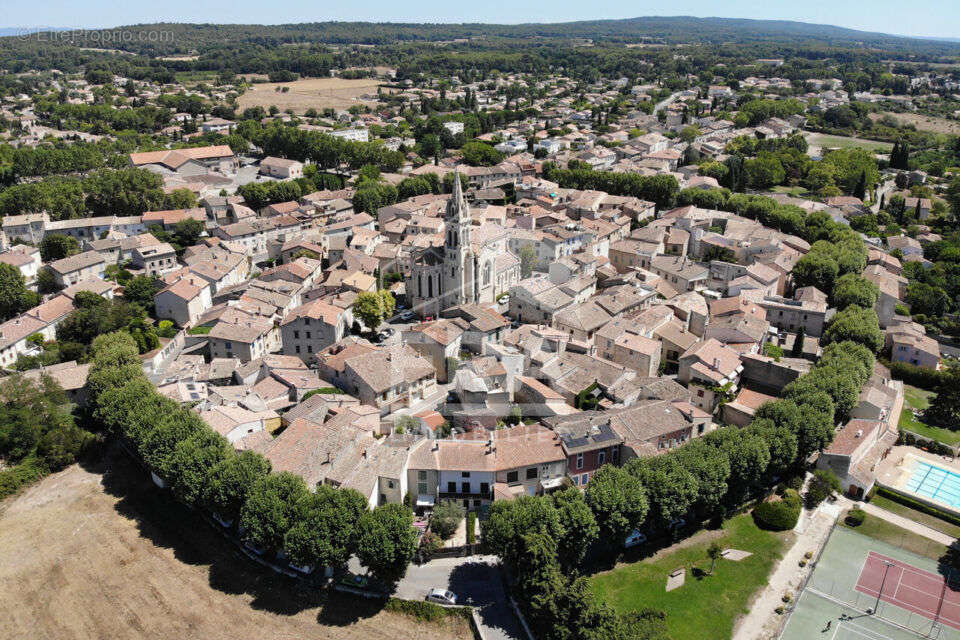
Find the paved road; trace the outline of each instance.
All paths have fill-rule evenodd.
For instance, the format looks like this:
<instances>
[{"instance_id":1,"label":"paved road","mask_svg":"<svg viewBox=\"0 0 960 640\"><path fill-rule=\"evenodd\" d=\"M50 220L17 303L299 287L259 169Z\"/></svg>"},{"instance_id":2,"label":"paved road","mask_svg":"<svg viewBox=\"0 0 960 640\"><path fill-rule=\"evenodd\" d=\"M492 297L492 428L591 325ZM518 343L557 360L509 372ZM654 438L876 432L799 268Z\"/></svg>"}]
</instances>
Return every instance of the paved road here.
<instances>
[{"instance_id":1,"label":"paved road","mask_svg":"<svg viewBox=\"0 0 960 640\"><path fill-rule=\"evenodd\" d=\"M656 104L653 111L653 115L656 115L658 112L672 103L680 96L681 92L675 92L668 97Z\"/></svg>"},{"instance_id":2,"label":"paved road","mask_svg":"<svg viewBox=\"0 0 960 640\"><path fill-rule=\"evenodd\" d=\"M477 607L484 640L525 640L522 629L510 606L503 588L498 558L494 556L472 556L463 558L442 558L433 560L421 566L411 564L404 579L400 582L394 595L399 598L422 601L432 588L445 588L457 594L459 604ZM350 563L350 570L355 573L365 573L354 557Z\"/></svg>"},{"instance_id":3,"label":"paved road","mask_svg":"<svg viewBox=\"0 0 960 640\"><path fill-rule=\"evenodd\" d=\"M421 566L410 565L407 575L398 587L397 597L414 600L422 600L431 588L440 587L448 589L458 595L458 603L477 607L484 637L488 640L520 640L523 636L519 623L509 605L502 583L498 560L495 556L474 556L466 558L442 558L431 561Z\"/></svg>"}]
</instances>

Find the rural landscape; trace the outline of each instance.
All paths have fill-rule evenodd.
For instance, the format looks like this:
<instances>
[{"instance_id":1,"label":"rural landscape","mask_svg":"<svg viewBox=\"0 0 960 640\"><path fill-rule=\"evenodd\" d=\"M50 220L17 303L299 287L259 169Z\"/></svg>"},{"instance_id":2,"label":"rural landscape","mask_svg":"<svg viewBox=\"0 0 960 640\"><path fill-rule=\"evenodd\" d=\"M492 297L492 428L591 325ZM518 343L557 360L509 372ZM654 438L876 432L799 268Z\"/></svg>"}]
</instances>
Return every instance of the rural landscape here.
<instances>
[{"instance_id":1,"label":"rural landscape","mask_svg":"<svg viewBox=\"0 0 960 640\"><path fill-rule=\"evenodd\" d=\"M912 26L929 9L896 7L836 7L836 22L862 26L871 12L889 11L893 25L880 31L816 24L817 7L800 23L766 6L761 17L672 17L619 18L595 6L580 20L489 17L421 22L413 8L384 7L383 21L297 20L238 2L236 24L205 20L199 6L159 9L152 24L100 25L103 11L129 14L92 1L88 28L0 28L0 639L322 638L332 640L960 640L960 41L941 34L960 18L950 6ZM68 8L41 5L49 24L66 24Z\"/></svg>"}]
</instances>

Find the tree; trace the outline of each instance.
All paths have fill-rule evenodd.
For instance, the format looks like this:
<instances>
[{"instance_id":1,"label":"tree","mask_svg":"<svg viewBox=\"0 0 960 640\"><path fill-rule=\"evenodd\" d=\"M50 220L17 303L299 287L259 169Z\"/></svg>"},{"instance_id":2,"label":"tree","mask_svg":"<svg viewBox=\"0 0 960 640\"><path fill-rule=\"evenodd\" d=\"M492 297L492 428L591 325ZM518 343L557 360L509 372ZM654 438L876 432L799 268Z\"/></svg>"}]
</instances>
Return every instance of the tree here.
<instances>
[{"instance_id":1,"label":"tree","mask_svg":"<svg viewBox=\"0 0 960 640\"><path fill-rule=\"evenodd\" d=\"M937 395L931 400L930 405L924 414L924 418L928 419L936 424L955 430L960 429L960 367L952 366L946 368L941 374L941 382L937 389Z\"/></svg>"},{"instance_id":2,"label":"tree","mask_svg":"<svg viewBox=\"0 0 960 640\"><path fill-rule=\"evenodd\" d=\"M798 329L791 349L790 356L793 358L797 358L802 357L805 338L805 328L802 324Z\"/></svg>"},{"instance_id":3,"label":"tree","mask_svg":"<svg viewBox=\"0 0 960 640\"><path fill-rule=\"evenodd\" d=\"M711 562L709 573L712 574L714 570L716 561L722 557L722 548L718 542L714 541L709 546L706 553Z\"/></svg>"},{"instance_id":4,"label":"tree","mask_svg":"<svg viewBox=\"0 0 960 640\"><path fill-rule=\"evenodd\" d=\"M521 278L527 278L531 276L538 261L536 252L531 246L522 246L518 252L521 264Z\"/></svg>"},{"instance_id":5,"label":"tree","mask_svg":"<svg viewBox=\"0 0 960 640\"><path fill-rule=\"evenodd\" d=\"M709 445L701 439L696 439L677 450L676 455L681 463L694 475L697 481L698 490L695 508L700 515L704 517L714 514L722 504L723 499L728 490L727 482L731 472L729 459L723 451Z\"/></svg>"},{"instance_id":6,"label":"tree","mask_svg":"<svg viewBox=\"0 0 960 640\"><path fill-rule=\"evenodd\" d=\"M40 299L37 293L29 290L26 286L24 277L16 267L5 263L0 263L0 322L3 322L39 304Z\"/></svg>"},{"instance_id":7,"label":"tree","mask_svg":"<svg viewBox=\"0 0 960 640\"><path fill-rule=\"evenodd\" d=\"M649 497L650 506L648 520L653 528L665 531L675 521L690 512L697 499L699 486L696 478L680 461L677 456L660 456L658 457L632 460L627 467L628 472L638 477L643 484Z\"/></svg>"},{"instance_id":8,"label":"tree","mask_svg":"<svg viewBox=\"0 0 960 640\"><path fill-rule=\"evenodd\" d=\"M865 308L853 304L837 312L832 319L824 335L823 344L829 344L835 342L851 341L865 346L874 353L878 353L883 346L883 335L879 327L879 321L876 313L873 308Z\"/></svg>"},{"instance_id":9,"label":"tree","mask_svg":"<svg viewBox=\"0 0 960 640\"><path fill-rule=\"evenodd\" d=\"M177 497L190 506L198 504L206 491L211 469L234 454L233 449L225 438L211 429L201 429L191 436L177 444L167 465L168 478L172 490Z\"/></svg>"},{"instance_id":10,"label":"tree","mask_svg":"<svg viewBox=\"0 0 960 640\"><path fill-rule=\"evenodd\" d=\"M560 524L563 532L557 542L557 554L562 566L568 570L577 567L584 557L589 548L597 538L599 533L599 527L591 510L585 501L582 493L575 487L569 487L561 491L554 492L550 497L558 514Z\"/></svg>"},{"instance_id":11,"label":"tree","mask_svg":"<svg viewBox=\"0 0 960 640\"><path fill-rule=\"evenodd\" d=\"M434 532L445 540L451 538L456 531L459 524L465 517L465 512L462 506L457 502L449 500L445 500L435 507L430 520L430 530Z\"/></svg>"},{"instance_id":12,"label":"tree","mask_svg":"<svg viewBox=\"0 0 960 640\"><path fill-rule=\"evenodd\" d=\"M353 306L354 313L371 331L375 331L382 322L393 315L395 304L394 296L388 290L379 290L375 292L359 292Z\"/></svg>"},{"instance_id":13,"label":"tree","mask_svg":"<svg viewBox=\"0 0 960 640\"><path fill-rule=\"evenodd\" d=\"M494 502L483 530L484 541L490 549L498 549L498 554L511 569L516 568L523 552L519 547L521 537L525 534L544 533L555 541L562 537L563 531L558 512L549 498L541 497L522 496L515 500Z\"/></svg>"},{"instance_id":14,"label":"tree","mask_svg":"<svg viewBox=\"0 0 960 640\"><path fill-rule=\"evenodd\" d=\"M603 538L616 547L621 547L630 532L642 526L648 511L648 503L646 491L640 480L622 468L607 464L603 466L596 472L588 485L585 498L594 515Z\"/></svg>"},{"instance_id":15,"label":"tree","mask_svg":"<svg viewBox=\"0 0 960 640\"><path fill-rule=\"evenodd\" d=\"M404 576L408 565L416 550L417 539L413 524L413 515L409 508L400 504L391 503L376 507L373 511L367 511L358 520L358 532L356 554L361 563L378 579L387 584L394 584Z\"/></svg>"},{"instance_id":16,"label":"tree","mask_svg":"<svg viewBox=\"0 0 960 640\"><path fill-rule=\"evenodd\" d=\"M873 309L879 297L879 289L874 283L854 273L847 273L836 280L833 291L833 298L834 306L841 311L851 305L856 305L864 308Z\"/></svg>"},{"instance_id":17,"label":"tree","mask_svg":"<svg viewBox=\"0 0 960 640\"><path fill-rule=\"evenodd\" d=\"M298 504L308 495L308 489L300 476L287 472L280 472L261 477L250 489L246 500L240 512L240 525L245 531L245 538L262 549L275 552L282 550L286 534L295 525Z\"/></svg>"},{"instance_id":18,"label":"tree","mask_svg":"<svg viewBox=\"0 0 960 640\"><path fill-rule=\"evenodd\" d=\"M246 450L235 456L228 457L220 461L210 470L203 497L203 504L226 523L236 521L245 502L250 489L260 480L270 474L271 466L268 460L256 452Z\"/></svg>"},{"instance_id":19,"label":"tree","mask_svg":"<svg viewBox=\"0 0 960 640\"><path fill-rule=\"evenodd\" d=\"M163 282L154 276L138 275L133 278L125 285L124 289L123 298L128 301L139 305L145 310L152 309L154 295L163 288Z\"/></svg>"},{"instance_id":20,"label":"tree","mask_svg":"<svg viewBox=\"0 0 960 640\"><path fill-rule=\"evenodd\" d=\"M464 162L472 166L490 166L495 165L502 161L505 156L490 145L482 142L468 142L462 146L460 150L463 156Z\"/></svg>"},{"instance_id":21,"label":"tree","mask_svg":"<svg viewBox=\"0 0 960 640\"><path fill-rule=\"evenodd\" d=\"M55 261L80 253L80 242L74 237L63 234L49 234L44 236L40 244L41 260L46 263Z\"/></svg>"},{"instance_id":22,"label":"tree","mask_svg":"<svg viewBox=\"0 0 960 640\"><path fill-rule=\"evenodd\" d=\"M326 566L338 569L346 564L356 545L359 521L367 511L367 502L359 493L351 489L336 489L327 485L318 485L316 493L308 494L298 503L296 523L286 534L284 547L291 561L300 566Z\"/></svg>"}]
</instances>

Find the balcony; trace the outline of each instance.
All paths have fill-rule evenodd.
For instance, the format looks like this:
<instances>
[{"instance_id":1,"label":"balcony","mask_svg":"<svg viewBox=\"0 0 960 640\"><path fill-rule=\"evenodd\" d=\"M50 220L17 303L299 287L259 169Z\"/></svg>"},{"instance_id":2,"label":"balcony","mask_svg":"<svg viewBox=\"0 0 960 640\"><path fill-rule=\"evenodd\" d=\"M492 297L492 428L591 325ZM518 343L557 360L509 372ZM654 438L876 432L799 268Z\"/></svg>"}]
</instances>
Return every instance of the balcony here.
<instances>
[{"instance_id":1,"label":"balcony","mask_svg":"<svg viewBox=\"0 0 960 640\"><path fill-rule=\"evenodd\" d=\"M448 492L439 492L439 500L462 500L467 499L472 500L476 499L492 501L494 499L492 490L485 493L481 492L476 493Z\"/></svg>"}]
</instances>

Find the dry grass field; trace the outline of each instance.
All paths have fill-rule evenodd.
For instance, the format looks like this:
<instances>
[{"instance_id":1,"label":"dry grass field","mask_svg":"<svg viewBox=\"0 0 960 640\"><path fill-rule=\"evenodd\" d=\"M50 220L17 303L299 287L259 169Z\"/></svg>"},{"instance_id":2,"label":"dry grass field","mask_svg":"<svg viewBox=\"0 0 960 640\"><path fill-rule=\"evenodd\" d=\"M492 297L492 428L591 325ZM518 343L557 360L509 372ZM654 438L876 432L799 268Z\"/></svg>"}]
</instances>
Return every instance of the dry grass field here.
<instances>
[{"instance_id":1,"label":"dry grass field","mask_svg":"<svg viewBox=\"0 0 960 640\"><path fill-rule=\"evenodd\" d=\"M302 114L311 107L320 110L324 108L346 109L357 104L375 105L375 100L357 100L359 96L366 94L376 94L380 80L375 78L353 79L331 78L307 78L291 82L279 83L262 83L254 84L237 100L241 109L258 106L266 108L275 104L283 113L290 107L298 114ZM289 87L289 92L276 91L277 87Z\"/></svg>"},{"instance_id":2,"label":"dry grass field","mask_svg":"<svg viewBox=\"0 0 960 640\"><path fill-rule=\"evenodd\" d=\"M944 134L960 134L960 121L951 120L944 118L912 113L903 113L883 112L881 113L871 113L869 117L873 120L878 120L887 115L891 116L897 120L901 125L911 124L915 126L918 130Z\"/></svg>"},{"instance_id":3,"label":"dry grass field","mask_svg":"<svg viewBox=\"0 0 960 640\"><path fill-rule=\"evenodd\" d=\"M223 639L424 640L468 640L473 636L466 622L459 619L442 624L420 623L407 616L382 610L378 603L335 595L327 601L315 592L305 592L250 561L196 516L157 491L126 458L110 456L95 470L75 465L46 479L0 506L0 638L63 639Z\"/></svg>"}]
</instances>

